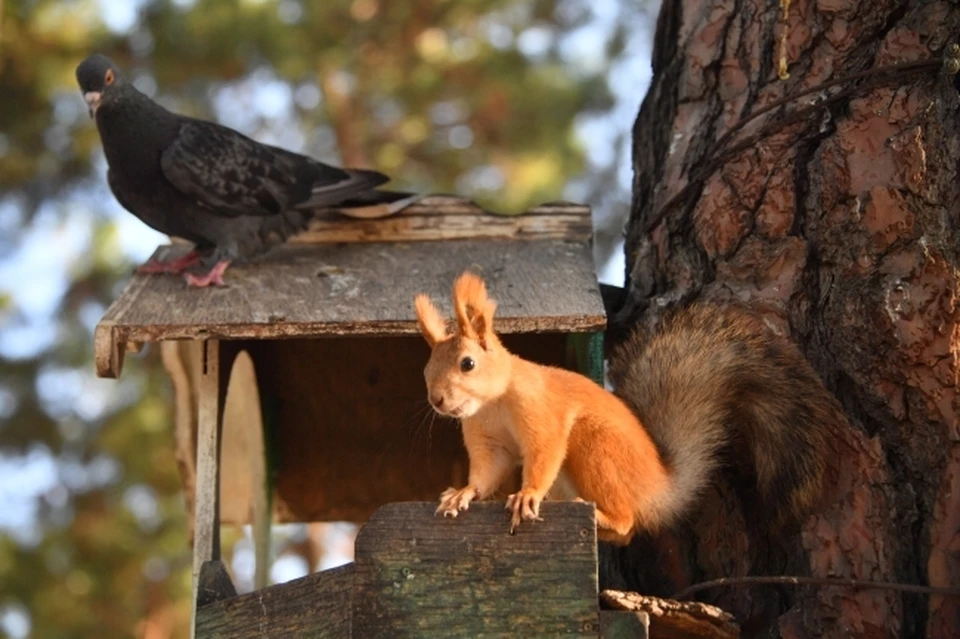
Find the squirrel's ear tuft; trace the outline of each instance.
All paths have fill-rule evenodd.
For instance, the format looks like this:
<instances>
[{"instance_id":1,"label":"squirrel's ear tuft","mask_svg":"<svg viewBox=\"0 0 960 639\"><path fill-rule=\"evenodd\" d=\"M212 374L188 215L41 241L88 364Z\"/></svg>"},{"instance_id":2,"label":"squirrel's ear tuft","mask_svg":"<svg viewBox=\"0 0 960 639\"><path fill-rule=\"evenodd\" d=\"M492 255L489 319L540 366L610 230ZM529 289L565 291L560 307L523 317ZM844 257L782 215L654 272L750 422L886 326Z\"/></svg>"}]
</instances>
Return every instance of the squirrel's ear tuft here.
<instances>
[{"instance_id":1,"label":"squirrel's ear tuft","mask_svg":"<svg viewBox=\"0 0 960 639\"><path fill-rule=\"evenodd\" d=\"M465 271L456 281L453 288L453 300L459 329L461 334L467 337L478 340L485 349L489 345L489 337L493 334L493 315L496 308L496 303L488 298L485 283L480 277Z\"/></svg>"},{"instance_id":2,"label":"squirrel's ear tuft","mask_svg":"<svg viewBox=\"0 0 960 639\"><path fill-rule=\"evenodd\" d=\"M425 294L421 293L416 296L415 301L415 308L418 320L418 326L429 346L432 348L447 336L445 323L436 307Z\"/></svg>"},{"instance_id":3,"label":"squirrel's ear tuft","mask_svg":"<svg viewBox=\"0 0 960 639\"><path fill-rule=\"evenodd\" d=\"M477 314L473 321L478 334L478 340L484 349L488 351L494 335L493 328L493 318L497 303L490 299L487 299L481 310Z\"/></svg>"}]
</instances>

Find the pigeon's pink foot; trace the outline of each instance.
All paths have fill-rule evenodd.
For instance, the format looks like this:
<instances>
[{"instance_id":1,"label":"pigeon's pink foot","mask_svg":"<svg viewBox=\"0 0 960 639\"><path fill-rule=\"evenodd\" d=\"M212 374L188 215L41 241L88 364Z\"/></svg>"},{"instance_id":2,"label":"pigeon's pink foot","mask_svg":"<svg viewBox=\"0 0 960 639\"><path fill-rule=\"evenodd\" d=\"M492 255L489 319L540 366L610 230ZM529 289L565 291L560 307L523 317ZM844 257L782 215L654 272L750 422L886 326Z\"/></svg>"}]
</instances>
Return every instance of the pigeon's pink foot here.
<instances>
[{"instance_id":1,"label":"pigeon's pink foot","mask_svg":"<svg viewBox=\"0 0 960 639\"><path fill-rule=\"evenodd\" d=\"M214 265L207 274L198 276L190 273L185 273L184 277L189 287L206 287L211 285L226 286L222 278L223 274L229 265L231 260L221 260Z\"/></svg>"},{"instance_id":2,"label":"pigeon's pink foot","mask_svg":"<svg viewBox=\"0 0 960 639\"><path fill-rule=\"evenodd\" d=\"M143 274L161 273L174 274L178 274L197 263L200 259L200 255L194 250L192 250L182 257L173 260L163 261L152 259L137 268L135 272Z\"/></svg>"}]
</instances>

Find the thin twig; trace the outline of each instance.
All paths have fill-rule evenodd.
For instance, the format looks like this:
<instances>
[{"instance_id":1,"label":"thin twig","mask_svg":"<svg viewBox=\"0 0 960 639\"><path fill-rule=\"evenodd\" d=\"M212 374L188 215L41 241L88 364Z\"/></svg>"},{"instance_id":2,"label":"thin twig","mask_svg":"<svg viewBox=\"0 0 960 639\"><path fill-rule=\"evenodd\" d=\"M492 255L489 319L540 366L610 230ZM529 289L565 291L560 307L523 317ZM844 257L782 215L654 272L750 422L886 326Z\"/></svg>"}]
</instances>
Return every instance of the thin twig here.
<instances>
[{"instance_id":1,"label":"thin twig","mask_svg":"<svg viewBox=\"0 0 960 639\"><path fill-rule=\"evenodd\" d=\"M923 594L928 594L952 597L960 597L960 588L950 587L937 587L889 582L866 581L843 578L823 578L796 576L745 576L721 578L704 582L690 586L673 595L673 599L682 600L697 592L715 587L763 584L788 585L811 585L865 589L881 589Z\"/></svg>"}]
</instances>

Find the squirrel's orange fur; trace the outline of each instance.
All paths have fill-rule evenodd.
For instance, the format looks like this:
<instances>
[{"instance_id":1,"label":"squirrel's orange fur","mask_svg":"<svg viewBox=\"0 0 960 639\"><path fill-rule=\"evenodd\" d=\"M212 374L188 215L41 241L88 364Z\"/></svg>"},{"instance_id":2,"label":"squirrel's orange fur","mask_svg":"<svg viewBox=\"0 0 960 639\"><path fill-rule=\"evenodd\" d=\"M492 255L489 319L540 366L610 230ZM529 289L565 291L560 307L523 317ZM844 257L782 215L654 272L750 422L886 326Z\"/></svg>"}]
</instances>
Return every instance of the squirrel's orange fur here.
<instances>
[{"instance_id":1,"label":"squirrel's orange fur","mask_svg":"<svg viewBox=\"0 0 960 639\"><path fill-rule=\"evenodd\" d=\"M799 517L815 502L822 483L824 420L843 419L838 407L794 345L771 334L755 317L707 306L686 309L650 339L638 331L611 360L611 372L626 402L581 374L524 360L505 349L492 328L496 304L488 297L483 279L465 272L452 287L457 330L448 334L442 316L423 293L414 300L420 329L433 351L424 372L430 402L438 413L461 419L470 465L467 487L444 491L437 512L454 517L474 500L490 496L518 464L522 464L522 489L507 498L512 530L523 520L539 520L539 506L563 468L581 499L596 503L598 539L624 544L638 531L653 531L673 523L688 510L718 464L718 453L730 439L738 439L751 455L761 498L785 503L790 514Z\"/></svg>"}]
</instances>

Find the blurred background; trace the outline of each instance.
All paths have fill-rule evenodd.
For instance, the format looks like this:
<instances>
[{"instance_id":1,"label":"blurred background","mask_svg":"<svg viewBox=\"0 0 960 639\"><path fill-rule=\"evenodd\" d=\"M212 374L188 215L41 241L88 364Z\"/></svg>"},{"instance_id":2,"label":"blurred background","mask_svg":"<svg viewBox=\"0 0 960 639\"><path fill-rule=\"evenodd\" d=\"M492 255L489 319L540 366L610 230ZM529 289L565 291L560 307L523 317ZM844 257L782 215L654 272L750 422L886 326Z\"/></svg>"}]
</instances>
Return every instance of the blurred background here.
<instances>
[{"instance_id":1,"label":"blurred background","mask_svg":"<svg viewBox=\"0 0 960 639\"><path fill-rule=\"evenodd\" d=\"M190 552L179 476L173 454L171 389L155 348L129 359L120 381L96 379L92 362L92 329L129 279L133 268L167 240L121 209L105 185L105 165L97 134L75 82L74 67L95 50L111 56L139 89L175 111L219 121L259 140L302 152L331 163L374 168L395 178L386 188L424 192L457 192L501 212L514 212L556 198L589 203L595 212L597 273L602 282L620 285L623 279L621 232L628 212L632 176L629 134L650 79L650 52L658 1L540 0L324 0L0 0L0 635L7 637L187 637L190 614ZM354 526L337 524L276 527L271 582L284 581L351 560ZM240 592L252 588L253 550L248 530L225 530L225 556Z\"/></svg>"}]
</instances>

